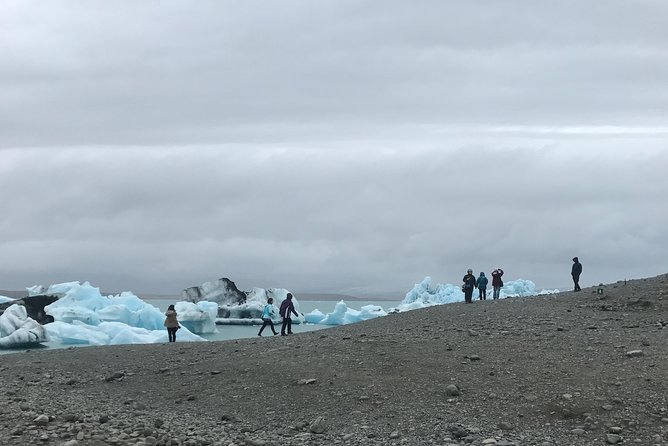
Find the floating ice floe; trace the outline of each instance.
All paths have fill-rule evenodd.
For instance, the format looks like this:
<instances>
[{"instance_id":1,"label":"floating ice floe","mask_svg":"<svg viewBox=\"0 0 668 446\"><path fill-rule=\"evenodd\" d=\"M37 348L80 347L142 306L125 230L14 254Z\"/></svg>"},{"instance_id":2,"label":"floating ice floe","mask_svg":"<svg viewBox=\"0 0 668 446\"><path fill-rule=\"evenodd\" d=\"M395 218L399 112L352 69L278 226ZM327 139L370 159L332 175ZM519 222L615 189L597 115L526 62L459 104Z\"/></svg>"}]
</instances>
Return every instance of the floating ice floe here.
<instances>
[{"instance_id":1,"label":"floating ice floe","mask_svg":"<svg viewBox=\"0 0 668 446\"><path fill-rule=\"evenodd\" d=\"M215 302L201 301L195 304L191 302L176 302L175 309L180 324L185 327L193 333L201 334L216 333L216 321L218 310L218 306Z\"/></svg>"},{"instance_id":2,"label":"floating ice floe","mask_svg":"<svg viewBox=\"0 0 668 446\"><path fill-rule=\"evenodd\" d=\"M10 302L14 300L16 300L15 299L5 296L0 295L0 304Z\"/></svg>"},{"instance_id":3,"label":"floating ice floe","mask_svg":"<svg viewBox=\"0 0 668 446\"><path fill-rule=\"evenodd\" d=\"M25 306L15 304L8 307L0 317L0 348L21 348L37 345L48 340L47 332L44 327L34 320L28 317Z\"/></svg>"},{"instance_id":4,"label":"floating ice floe","mask_svg":"<svg viewBox=\"0 0 668 446\"><path fill-rule=\"evenodd\" d=\"M396 308L391 308L386 311L381 306L371 305L365 306L358 310L351 308L343 301L337 303L333 312L326 314L317 309L305 315L305 321L309 323L328 325L344 325L386 315L390 313L401 312L424 308L432 306L464 301L464 295L460 286L449 284L439 284L432 286L432 277L426 277L409 291L402 302ZM559 290L543 290L536 292L534 283L530 280L519 279L505 283L500 292L500 298L528 296L559 293Z\"/></svg>"},{"instance_id":5,"label":"floating ice floe","mask_svg":"<svg viewBox=\"0 0 668 446\"><path fill-rule=\"evenodd\" d=\"M333 313L324 314L317 309L305 315L306 322L325 325L344 325L387 315L387 314L380 306L374 305L367 305L358 310L351 308L342 300L336 304Z\"/></svg>"},{"instance_id":6,"label":"floating ice floe","mask_svg":"<svg viewBox=\"0 0 668 446\"><path fill-rule=\"evenodd\" d=\"M167 342L167 333L164 327L165 315L157 308L145 302L130 292L124 292L118 295L102 296L98 288L92 286L88 283L70 282L45 287L37 286L28 289L29 295L52 295L59 296L58 300L43 308L46 313L54 318L54 322L44 326L50 338L64 344L84 344L99 345ZM203 332L215 331L214 321L215 316L210 303L202 302L196 305L183 301L181 308L183 313L178 316L182 327L178 335L179 341L204 341L204 339L192 333L189 328Z\"/></svg>"},{"instance_id":7,"label":"floating ice floe","mask_svg":"<svg viewBox=\"0 0 668 446\"><path fill-rule=\"evenodd\" d=\"M118 322L102 322L96 326L89 325L75 319L72 323L57 321L45 325L51 340L70 345L108 345L131 344L164 343L168 342L168 335L166 330L152 330L136 327L132 327L126 324ZM179 342L205 341L199 336L194 334L185 328L181 328L178 332L177 338Z\"/></svg>"}]
</instances>

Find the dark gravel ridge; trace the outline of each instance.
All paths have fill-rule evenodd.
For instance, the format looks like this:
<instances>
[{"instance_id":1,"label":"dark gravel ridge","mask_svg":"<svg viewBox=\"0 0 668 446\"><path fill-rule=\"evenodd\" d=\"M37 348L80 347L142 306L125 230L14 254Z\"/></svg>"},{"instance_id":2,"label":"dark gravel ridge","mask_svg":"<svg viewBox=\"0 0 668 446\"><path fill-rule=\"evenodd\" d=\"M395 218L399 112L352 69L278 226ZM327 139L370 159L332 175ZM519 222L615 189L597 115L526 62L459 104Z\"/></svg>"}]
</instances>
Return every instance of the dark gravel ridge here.
<instances>
[{"instance_id":1,"label":"dark gravel ridge","mask_svg":"<svg viewBox=\"0 0 668 446\"><path fill-rule=\"evenodd\" d=\"M445 305L393 315L363 323L285 337L275 337L207 343L99 347L27 352L0 356L0 444L91 445L446 445L596 445L613 444L668 445L668 274L656 277L606 285L602 296L594 288L548 296Z\"/></svg>"}]
</instances>

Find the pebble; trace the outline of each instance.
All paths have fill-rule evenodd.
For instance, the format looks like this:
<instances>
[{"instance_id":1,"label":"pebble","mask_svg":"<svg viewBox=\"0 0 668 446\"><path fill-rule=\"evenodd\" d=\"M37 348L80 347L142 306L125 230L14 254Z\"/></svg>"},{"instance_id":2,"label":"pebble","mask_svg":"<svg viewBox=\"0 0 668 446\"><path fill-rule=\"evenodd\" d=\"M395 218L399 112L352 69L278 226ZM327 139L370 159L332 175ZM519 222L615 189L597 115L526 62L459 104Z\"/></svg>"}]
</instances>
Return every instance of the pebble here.
<instances>
[{"instance_id":1,"label":"pebble","mask_svg":"<svg viewBox=\"0 0 668 446\"><path fill-rule=\"evenodd\" d=\"M35 418L33 421L36 425L41 426L47 425L49 421L49 417L46 415L42 414Z\"/></svg>"},{"instance_id":2,"label":"pebble","mask_svg":"<svg viewBox=\"0 0 668 446\"><path fill-rule=\"evenodd\" d=\"M497 444L497 440L493 438L489 438L482 441L482 445L495 445Z\"/></svg>"},{"instance_id":3,"label":"pebble","mask_svg":"<svg viewBox=\"0 0 668 446\"><path fill-rule=\"evenodd\" d=\"M396 431L392 431L389 436L390 439L396 439L400 437L400 435L399 431L395 430Z\"/></svg>"},{"instance_id":4,"label":"pebble","mask_svg":"<svg viewBox=\"0 0 668 446\"><path fill-rule=\"evenodd\" d=\"M499 428L503 430L511 430L513 429L513 425L511 423L507 422L500 422L498 425Z\"/></svg>"},{"instance_id":5,"label":"pebble","mask_svg":"<svg viewBox=\"0 0 668 446\"><path fill-rule=\"evenodd\" d=\"M318 417L311 423L309 427L309 431L315 434L322 434L326 431L326 427L324 423L324 418L322 417Z\"/></svg>"},{"instance_id":6,"label":"pebble","mask_svg":"<svg viewBox=\"0 0 668 446\"><path fill-rule=\"evenodd\" d=\"M633 350L626 352L626 356L629 357L640 357L644 356L644 352L641 350Z\"/></svg>"},{"instance_id":7,"label":"pebble","mask_svg":"<svg viewBox=\"0 0 668 446\"><path fill-rule=\"evenodd\" d=\"M609 444L616 444L622 441L622 440L620 436L616 434L606 434L606 442Z\"/></svg>"},{"instance_id":8,"label":"pebble","mask_svg":"<svg viewBox=\"0 0 668 446\"><path fill-rule=\"evenodd\" d=\"M120 371L117 371L110 375L105 378L106 381L109 382L123 378L125 375L125 373Z\"/></svg>"},{"instance_id":9,"label":"pebble","mask_svg":"<svg viewBox=\"0 0 668 446\"><path fill-rule=\"evenodd\" d=\"M572 430L571 429L571 433L575 434L576 435L583 435L585 434L585 430L580 428L576 428Z\"/></svg>"},{"instance_id":10,"label":"pebble","mask_svg":"<svg viewBox=\"0 0 668 446\"><path fill-rule=\"evenodd\" d=\"M317 379L313 378L306 378L304 379L299 379L297 382L298 385L304 385L313 384L317 382Z\"/></svg>"},{"instance_id":11,"label":"pebble","mask_svg":"<svg viewBox=\"0 0 668 446\"><path fill-rule=\"evenodd\" d=\"M453 384L448 384L450 385L446 386L445 391L446 395L451 396L458 396L460 395L460 391L458 387L457 386Z\"/></svg>"}]
</instances>

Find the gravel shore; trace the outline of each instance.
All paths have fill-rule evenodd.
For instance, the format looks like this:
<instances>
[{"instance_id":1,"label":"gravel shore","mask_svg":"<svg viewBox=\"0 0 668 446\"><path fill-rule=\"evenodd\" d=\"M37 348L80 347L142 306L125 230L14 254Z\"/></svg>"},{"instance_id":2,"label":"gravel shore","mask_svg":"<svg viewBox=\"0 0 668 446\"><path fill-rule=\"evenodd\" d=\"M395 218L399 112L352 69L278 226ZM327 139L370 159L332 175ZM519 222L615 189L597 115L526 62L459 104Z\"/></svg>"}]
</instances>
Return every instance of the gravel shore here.
<instances>
[{"instance_id":1,"label":"gravel shore","mask_svg":"<svg viewBox=\"0 0 668 446\"><path fill-rule=\"evenodd\" d=\"M668 445L668 274L657 277L605 285L602 296L596 288L547 296L443 305L336 328L290 336L216 342L79 348L24 352L0 357L0 444L89 445L437 445L442 446L466 444L507 446L600 445L613 444Z\"/></svg>"}]
</instances>

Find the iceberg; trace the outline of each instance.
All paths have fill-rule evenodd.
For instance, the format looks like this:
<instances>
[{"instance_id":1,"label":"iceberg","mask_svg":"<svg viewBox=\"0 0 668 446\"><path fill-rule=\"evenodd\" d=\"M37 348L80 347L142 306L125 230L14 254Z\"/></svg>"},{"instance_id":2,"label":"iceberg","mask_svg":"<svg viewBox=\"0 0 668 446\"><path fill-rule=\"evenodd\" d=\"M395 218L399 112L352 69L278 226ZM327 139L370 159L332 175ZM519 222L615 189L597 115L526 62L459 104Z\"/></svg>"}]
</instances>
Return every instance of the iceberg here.
<instances>
[{"instance_id":1,"label":"iceberg","mask_svg":"<svg viewBox=\"0 0 668 446\"><path fill-rule=\"evenodd\" d=\"M335 305L334 311L325 315L317 309L304 316L306 322L327 325L342 325L359 322L365 320L372 319L378 317L386 316L387 314L380 306L374 305L368 305L364 306L359 310L352 309L342 300Z\"/></svg>"},{"instance_id":2,"label":"iceberg","mask_svg":"<svg viewBox=\"0 0 668 446\"><path fill-rule=\"evenodd\" d=\"M326 315L319 310L315 308L312 312L305 314L305 322L313 324L319 324L325 319Z\"/></svg>"},{"instance_id":3,"label":"iceberg","mask_svg":"<svg viewBox=\"0 0 668 446\"><path fill-rule=\"evenodd\" d=\"M429 304L443 304L455 302L464 301L464 294L461 290L460 286L449 284L438 284L432 288L432 281L431 277L427 276L419 283L415 285L413 289L408 292L402 302L403 305L416 303Z\"/></svg>"},{"instance_id":4,"label":"iceberg","mask_svg":"<svg viewBox=\"0 0 668 446\"><path fill-rule=\"evenodd\" d=\"M182 291L182 297L184 301L189 301L195 303L203 300L208 301L215 302L220 305L230 305L230 306L243 304L246 300L246 293L238 289L233 281L226 278L222 278L217 280L206 282L201 285L187 288Z\"/></svg>"},{"instance_id":5,"label":"iceberg","mask_svg":"<svg viewBox=\"0 0 668 446\"><path fill-rule=\"evenodd\" d=\"M200 334L209 333L213 333L217 332L215 323L218 311L218 306L215 302L201 301L195 304L191 302L176 302L175 309L180 324L191 332Z\"/></svg>"},{"instance_id":6,"label":"iceberg","mask_svg":"<svg viewBox=\"0 0 668 446\"><path fill-rule=\"evenodd\" d=\"M289 291L282 288L272 288L266 289L255 287L249 292L239 290L233 281L226 278L222 278L217 280L206 282L201 285L188 288L182 291L182 297L185 301L199 304L203 301L213 302L217 304L217 318L216 323L221 325L234 324L247 325L262 324L261 316L263 308L267 303L268 298L273 298L275 310L273 314L277 314L281 304L286 298ZM305 322L301 312L298 300L293 296L292 301L296 311L301 315L293 319L293 323L301 323ZM181 321L181 313L177 310Z\"/></svg>"},{"instance_id":7,"label":"iceberg","mask_svg":"<svg viewBox=\"0 0 668 446\"><path fill-rule=\"evenodd\" d=\"M102 296L99 289L87 283L71 282L64 284L52 285L44 292L49 295L62 295L57 301L45 307L45 312L53 317L55 321L70 323L76 320L95 326L106 321L121 322L130 326L154 330L162 329L165 317L159 309L143 301L130 292L124 292L119 295L111 296Z\"/></svg>"},{"instance_id":8,"label":"iceberg","mask_svg":"<svg viewBox=\"0 0 668 446\"><path fill-rule=\"evenodd\" d=\"M15 300L15 299L5 296L0 295L0 304L10 302Z\"/></svg>"},{"instance_id":9,"label":"iceberg","mask_svg":"<svg viewBox=\"0 0 668 446\"><path fill-rule=\"evenodd\" d=\"M102 322L96 326L88 325L81 321L75 319L71 324L60 321L53 322L45 326L50 339L68 345L108 345L162 343L168 342L168 336L166 330L152 330L136 327L132 327L120 322ZM185 328L178 331L177 342L183 342L206 341L202 338L194 334Z\"/></svg>"},{"instance_id":10,"label":"iceberg","mask_svg":"<svg viewBox=\"0 0 668 446\"><path fill-rule=\"evenodd\" d=\"M100 345L167 342L167 333L164 327L165 316L159 309L145 302L131 292L124 292L118 295L102 296L99 289L87 283L67 282L46 287L39 285L28 288L29 295L28 300L44 295L56 296L57 300L43 308L46 314L52 317L55 321L45 326L49 337L64 344L77 344ZM179 341L205 341L192 332L207 333L215 331L215 320L217 304L209 302L201 302L196 305L184 301L181 307L184 314L178 317L184 321L177 337Z\"/></svg>"},{"instance_id":11,"label":"iceberg","mask_svg":"<svg viewBox=\"0 0 668 446\"><path fill-rule=\"evenodd\" d=\"M401 304L396 309L402 311L419 308L436 304L443 304L464 301L464 294L461 290L460 286L449 284L438 284L433 288L431 277L427 276L411 290L407 293ZM557 289L536 291L535 283L529 280L521 279L505 282L500 292L500 298L533 296L538 295L554 294L560 292ZM474 292L474 301L476 298L476 293ZM488 285L488 289L492 288ZM488 300L490 299L488 292Z\"/></svg>"},{"instance_id":12,"label":"iceberg","mask_svg":"<svg viewBox=\"0 0 668 446\"><path fill-rule=\"evenodd\" d=\"M0 316L0 348L18 348L34 346L48 340L47 332L44 327L34 320L28 317L25 306L14 304L7 308Z\"/></svg>"}]
</instances>

